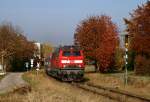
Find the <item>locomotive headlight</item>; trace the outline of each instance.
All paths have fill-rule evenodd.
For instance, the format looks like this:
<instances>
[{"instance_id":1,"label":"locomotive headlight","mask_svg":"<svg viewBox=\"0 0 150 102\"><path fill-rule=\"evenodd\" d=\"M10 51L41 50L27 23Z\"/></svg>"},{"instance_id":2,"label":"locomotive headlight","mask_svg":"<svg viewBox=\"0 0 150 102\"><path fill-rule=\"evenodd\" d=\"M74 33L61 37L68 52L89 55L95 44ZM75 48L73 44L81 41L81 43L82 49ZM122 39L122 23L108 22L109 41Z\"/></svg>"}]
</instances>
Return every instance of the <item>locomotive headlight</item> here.
<instances>
[{"instance_id":1,"label":"locomotive headlight","mask_svg":"<svg viewBox=\"0 0 150 102\"><path fill-rule=\"evenodd\" d=\"M61 60L61 63L70 63L70 60Z\"/></svg>"},{"instance_id":2,"label":"locomotive headlight","mask_svg":"<svg viewBox=\"0 0 150 102\"><path fill-rule=\"evenodd\" d=\"M74 60L74 63L83 63L83 60Z\"/></svg>"},{"instance_id":3,"label":"locomotive headlight","mask_svg":"<svg viewBox=\"0 0 150 102\"><path fill-rule=\"evenodd\" d=\"M81 67L81 65L77 65L80 67Z\"/></svg>"}]
</instances>

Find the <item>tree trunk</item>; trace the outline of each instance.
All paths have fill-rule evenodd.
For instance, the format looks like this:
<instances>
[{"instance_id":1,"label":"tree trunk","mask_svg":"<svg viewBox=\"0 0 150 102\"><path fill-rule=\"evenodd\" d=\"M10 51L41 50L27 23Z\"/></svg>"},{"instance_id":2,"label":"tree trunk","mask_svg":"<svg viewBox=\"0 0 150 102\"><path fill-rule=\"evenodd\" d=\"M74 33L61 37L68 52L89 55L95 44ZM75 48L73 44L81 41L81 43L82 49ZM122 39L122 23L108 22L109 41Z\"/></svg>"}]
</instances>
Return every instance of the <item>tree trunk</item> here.
<instances>
[{"instance_id":1,"label":"tree trunk","mask_svg":"<svg viewBox=\"0 0 150 102\"><path fill-rule=\"evenodd\" d=\"M99 66L100 68L98 61L95 61L95 65L94 63L95 67L95 72L99 72L100 71L99 68L100 70Z\"/></svg>"}]
</instances>

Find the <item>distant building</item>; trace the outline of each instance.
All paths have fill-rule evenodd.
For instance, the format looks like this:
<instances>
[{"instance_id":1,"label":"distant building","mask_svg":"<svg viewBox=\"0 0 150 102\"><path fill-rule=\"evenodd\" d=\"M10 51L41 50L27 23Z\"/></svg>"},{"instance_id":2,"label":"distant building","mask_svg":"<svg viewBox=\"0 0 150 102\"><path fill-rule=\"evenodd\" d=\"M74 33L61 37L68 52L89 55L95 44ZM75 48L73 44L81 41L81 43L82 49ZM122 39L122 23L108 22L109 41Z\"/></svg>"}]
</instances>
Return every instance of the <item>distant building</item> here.
<instances>
[{"instance_id":1,"label":"distant building","mask_svg":"<svg viewBox=\"0 0 150 102\"><path fill-rule=\"evenodd\" d=\"M37 42L35 43L34 43L36 47L36 52L34 53L34 57L39 57L37 58L41 59L41 44Z\"/></svg>"}]
</instances>

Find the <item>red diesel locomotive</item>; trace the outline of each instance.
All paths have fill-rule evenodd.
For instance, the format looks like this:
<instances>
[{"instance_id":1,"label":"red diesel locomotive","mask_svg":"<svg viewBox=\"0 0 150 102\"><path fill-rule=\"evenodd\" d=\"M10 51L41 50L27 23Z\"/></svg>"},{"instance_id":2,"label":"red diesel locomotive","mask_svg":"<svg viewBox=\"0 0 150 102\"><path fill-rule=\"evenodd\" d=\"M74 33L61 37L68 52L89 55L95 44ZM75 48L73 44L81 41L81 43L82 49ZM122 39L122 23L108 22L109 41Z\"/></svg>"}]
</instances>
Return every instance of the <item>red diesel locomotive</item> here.
<instances>
[{"instance_id":1,"label":"red diesel locomotive","mask_svg":"<svg viewBox=\"0 0 150 102\"><path fill-rule=\"evenodd\" d=\"M60 47L56 49L55 50L52 54L51 58L48 59L47 64L46 73L47 71L48 75L50 75L54 77L58 78L64 81L81 81L83 79L84 73L84 58L83 53L80 47L76 46L62 46L64 47Z\"/></svg>"}]
</instances>

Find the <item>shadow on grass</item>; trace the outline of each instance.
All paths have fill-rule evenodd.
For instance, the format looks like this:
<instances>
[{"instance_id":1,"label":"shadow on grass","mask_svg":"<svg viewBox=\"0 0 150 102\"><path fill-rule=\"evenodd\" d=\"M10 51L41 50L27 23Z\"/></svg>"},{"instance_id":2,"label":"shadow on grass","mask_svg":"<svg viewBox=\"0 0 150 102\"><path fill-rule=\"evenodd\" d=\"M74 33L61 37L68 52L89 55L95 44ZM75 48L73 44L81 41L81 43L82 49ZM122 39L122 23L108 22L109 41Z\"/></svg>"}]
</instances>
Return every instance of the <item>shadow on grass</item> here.
<instances>
[{"instance_id":1,"label":"shadow on grass","mask_svg":"<svg viewBox=\"0 0 150 102\"><path fill-rule=\"evenodd\" d=\"M99 73L96 71L87 71L84 73Z\"/></svg>"},{"instance_id":2,"label":"shadow on grass","mask_svg":"<svg viewBox=\"0 0 150 102\"><path fill-rule=\"evenodd\" d=\"M90 79L86 77L85 77L80 81L73 81L76 83L85 83L89 81L90 81Z\"/></svg>"},{"instance_id":3,"label":"shadow on grass","mask_svg":"<svg viewBox=\"0 0 150 102\"><path fill-rule=\"evenodd\" d=\"M86 77L85 76L81 82L86 82L90 81L90 79Z\"/></svg>"}]
</instances>

